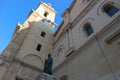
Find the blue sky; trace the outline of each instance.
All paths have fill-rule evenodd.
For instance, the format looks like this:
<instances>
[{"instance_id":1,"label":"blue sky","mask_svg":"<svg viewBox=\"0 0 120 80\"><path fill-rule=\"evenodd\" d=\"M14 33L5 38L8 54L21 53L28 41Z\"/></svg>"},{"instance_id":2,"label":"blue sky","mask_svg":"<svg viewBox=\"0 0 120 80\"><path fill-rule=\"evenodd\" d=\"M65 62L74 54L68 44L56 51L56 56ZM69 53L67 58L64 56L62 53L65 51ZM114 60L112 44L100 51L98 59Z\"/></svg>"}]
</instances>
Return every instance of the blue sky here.
<instances>
[{"instance_id":1,"label":"blue sky","mask_svg":"<svg viewBox=\"0 0 120 80\"><path fill-rule=\"evenodd\" d=\"M66 8L68 8L73 0L0 0L0 54L8 44L10 42L11 38L12 35L16 26L17 22L21 22L19 23L23 24L27 17L31 9L36 9L38 5L40 2L51 3L53 8L57 11L57 13L55 21L58 25L60 24L62 20L61 15Z\"/></svg>"}]
</instances>

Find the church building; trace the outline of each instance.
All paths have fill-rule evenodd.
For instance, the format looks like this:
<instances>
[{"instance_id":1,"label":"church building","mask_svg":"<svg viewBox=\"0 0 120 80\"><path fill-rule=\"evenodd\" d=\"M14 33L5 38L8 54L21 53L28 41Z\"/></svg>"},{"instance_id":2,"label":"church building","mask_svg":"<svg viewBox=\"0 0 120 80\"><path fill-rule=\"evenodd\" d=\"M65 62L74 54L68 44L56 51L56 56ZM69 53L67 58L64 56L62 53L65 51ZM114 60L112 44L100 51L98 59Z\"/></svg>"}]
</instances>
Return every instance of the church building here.
<instances>
[{"instance_id":1,"label":"church building","mask_svg":"<svg viewBox=\"0 0 120 80\"><path fill-rule=\"evenodd\" d=\"M53 66L52 68L54 77L59 80L120 80L120 0L73 0L73 1L69 8L68 8L63 12L62 16L63 20L59 26L58 30L55 33L54 30L57 24L54 21L55 17L57 13L51 5L52 4L41 2L36 10L31 10L28 16L26 21L22 24L18 23L14 32L11 40L0 56L0 80L34 80L37 76L43 72L44 65L45 61L45 59L47 59L48 54L51 53L53 60Z\"/></svg>"}]
</instances>

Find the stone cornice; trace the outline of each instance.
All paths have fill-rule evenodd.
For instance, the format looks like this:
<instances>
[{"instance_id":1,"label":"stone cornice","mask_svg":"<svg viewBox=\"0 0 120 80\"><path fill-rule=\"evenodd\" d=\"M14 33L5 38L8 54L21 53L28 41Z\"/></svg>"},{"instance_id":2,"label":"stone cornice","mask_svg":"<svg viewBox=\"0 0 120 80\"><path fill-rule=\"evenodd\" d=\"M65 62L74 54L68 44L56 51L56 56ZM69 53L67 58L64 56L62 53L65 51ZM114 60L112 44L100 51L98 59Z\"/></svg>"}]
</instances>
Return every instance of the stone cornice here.
<instances>
[{"instance_id":1,"label":"stone cornice","mask_svg":"<svg viewBox=\"0 0 120 80\"><path fill-rule=\"evenodd\" d=\"M68 12L70 12L75 4L77 0L73 0L73 1L69 8L68 8L62 13L62 17Z\"/></svg>"},{"instance_id":2,"label":"stone cornice","mask_svg":"<svg viewBox=\"0 0 120 80\"><path fill-rule=\"evenodd\" d=\"M51 11L55 12L56 15L57 13L52 7L47 4L43 2L39 2L41 3L38 5L42 4L46 7L50 9Z\"/></svg>"},{"instance_id":3,"label":"stone cornice","mask_svg":"<svg viewBox=\"0 0 120 80\"><path fill-rule=\"evenodd\" d=\"M70 6L69 9L71 11L77 0L74 0Z\"/></svg>"},{"instance_id":4,"label":"stone cornice","mask_svg":"<svg viewBox=\"0 0 120 80\"><path fill-rule=\"evenodd\" d=\"M64 15L69 12L69 8L68 8L63 12L62 17L66 16Z\"/></svg>"},{"instance_id":5,"label":"stone cornice","mask_svg":"<svg viewBox=\"0 0 120 80\"><path fill-rule=\"evenodd\" d=\"M112 26L120 23L120 15L118 16L113 20L109 23L111 24L106 25L103 29L96 34L96 37L100 36L101 34L101 36L104 35L105 32L109 31L112 27ZM120 31L119 30L113 33L115 33L114 36L116 34L117 35ZM109 39L107 37L105 41L107 42ZM108 43L109 43L109 42L108 41Z\"/></svg>"},{"instance_id":6,"label":"stone cornice","mask_svg":"<svg viewBox=\"0 0 120 80\"><path fill-rule=\"evenodd\" d=\"M117 30L117 31L113 33L105 39L105 42L109 44L112 43L112 42L120 37L120 29Z\"/></svg>"}]
</instances>

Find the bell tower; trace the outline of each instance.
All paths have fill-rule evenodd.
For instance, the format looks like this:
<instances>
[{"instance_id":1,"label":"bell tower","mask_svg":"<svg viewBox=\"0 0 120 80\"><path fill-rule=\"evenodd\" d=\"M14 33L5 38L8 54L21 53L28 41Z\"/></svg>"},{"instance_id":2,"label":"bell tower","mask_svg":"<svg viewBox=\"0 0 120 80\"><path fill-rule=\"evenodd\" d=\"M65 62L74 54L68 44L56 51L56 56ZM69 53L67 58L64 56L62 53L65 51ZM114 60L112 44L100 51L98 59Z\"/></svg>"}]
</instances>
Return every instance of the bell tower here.
<instances>
[{"instance_id":1,"label":"bell tower","mask_svg":"<svg viewBox=\"0 0 120 80\"><path fill-rule=\"evenodd\" d=\"M37 8L38 9L34 10L32 9L29 14L28 17L28 18L25 23L24 25L26 26L27 25L28 27L28 22L33 22L34 21L35 22L42 21L50 24L52 28L52 31L56 26L57 24L54 22L55 18L55 17L57 13L54 9L53 7L52 9L52 5L50 3L46 4L47 3L40 2L40 3Z\"/></svg>"},{"instance_id":2,"label":"bell tower","mask_svg":"<svg viewBox=\"0 0 120 80\"><path fill-rule=\"evenodd\" d=\"M6 48L1 55L2 55L4 59L3 63L6 68L7 65L8 70L6 71L9 71L5 73L5 79L1 79L4 80L13 80L13 78L16 80L18 80L20 77L20 80L32 80L36 78L36 74L37 75L41 72L42 72L44 66L44 62L47 57L48 54L51 53L52 53L53 39L53 33L54 35L53 29L54 29L56 25L54 22L55 17L56 13L56 11L52 8L51 4L48 4L41 2L37 8L38 9L34 10L32 9L28 16L27 20L25 21L23 25L21 24L17 24L17 25L11 40L7 47Z\"/></svg>"},{"instance_id":3,"label":"bell tower","mask_svg":"<svg viewBox=\"0 0 120 80\"><path fill-rule=\"evenodd\" d=\"M53 9L51 4L49 3L47 4L42 2L38 5L40 6L36 9L37 14L38 12L40 16L42 19L45 19L51 22L54 22L55 17L56 13L57 12Z\"/></svg>"},{"instance_id":4,"label":"bell tower","mask_svg":"<svg viewBox=\"0 0 120 80\"><path fill-rule=\"evenodd\" d=\"M55 17L56 13L56 11L52 8L51 4L48 4L41 2L36 10L32 10L28 17L27 21L25 23L27 22L29 30L22 44L22 45L19 50L16 56L17 59L31 65L32 66L34 66L42 70L43 69L44 61L49 53L52 53L52 49L53 37L53 30L56 25L54 22Z\"/></svg>"},{"instance_id":5,"label":"bell tower","mask_svg":"<svg viewBox=\"0 0 120 80\"><path fill-rule=\"evenodd\" d=\"M55 17L57 13L54 9L53 7L52 9L52 5L50 3L46 4L47 3L40 2L40 3L36 9L37 10L32 9L29 14L27 19L23 25L25 26L23 27L29 27L29 22L35 22L42 21L46 23L49 23L51 25L52 31L56 26L57 24L54 22L55 18Z\"/></svg>"}]
</instances>

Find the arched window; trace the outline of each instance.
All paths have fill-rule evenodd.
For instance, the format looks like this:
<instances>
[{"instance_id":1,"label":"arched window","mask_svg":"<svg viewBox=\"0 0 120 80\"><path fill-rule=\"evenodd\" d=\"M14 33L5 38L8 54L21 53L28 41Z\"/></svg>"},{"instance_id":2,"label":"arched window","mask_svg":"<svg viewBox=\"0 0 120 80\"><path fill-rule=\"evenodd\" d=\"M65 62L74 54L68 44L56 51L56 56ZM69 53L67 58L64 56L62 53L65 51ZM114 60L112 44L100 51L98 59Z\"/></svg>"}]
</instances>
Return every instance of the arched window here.
<instances>
[{"instance_id":1,"label":"arched window","mask_svg":"<svg viewBox=\"0 0 120 80\"><path fill-rule=\"evenodd\" d=\"M94 32L94 31L90 23L88 23L84 25L84 29L88 37L89 36Z\"/></svg>"},{"instance_id":2,"label":"arched window","mask_svg":"<svg viewBox=\"0 0 120 80\"><path fill-rule=\"evenodd\" d=\"M117 7L111 4L105 4L107 5L103 6L103 11L108 15L111 17L116 14L119 10Z\"/></svg>"},{"instance_id":3,"label":"arched window","mask_svg":"<svg viewBox=\"0 0 120 80\"><path fill-rule=\"evenodd\" d=\"M63 51L62 47L61 46L58 50L57 56L59 56Z\"/></svg>"},{"instance_id":4,"label":"arched window","mask_svg":"<svg viewBox=\"0 0 120 80\"><path fill-rule=\"evenodd\" d=\"M45 12L44 15L44 17L47 17L49 13L47 12Z\"/></svg>"}]
</instances>

